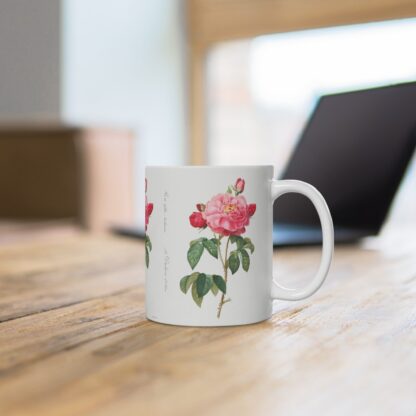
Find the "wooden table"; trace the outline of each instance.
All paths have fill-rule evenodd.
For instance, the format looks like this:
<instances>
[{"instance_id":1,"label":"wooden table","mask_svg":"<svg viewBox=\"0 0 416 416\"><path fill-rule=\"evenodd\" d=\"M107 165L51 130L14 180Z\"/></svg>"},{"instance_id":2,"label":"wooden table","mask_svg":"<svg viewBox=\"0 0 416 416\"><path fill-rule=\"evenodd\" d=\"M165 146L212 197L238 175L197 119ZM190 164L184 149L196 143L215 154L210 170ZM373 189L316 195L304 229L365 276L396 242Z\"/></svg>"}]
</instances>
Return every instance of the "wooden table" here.
<instances>
[{"instance_id":1,"label":"wooden table","mask_svg":"<svg viewBox=\"0 0 416 416\"><path fill-rule=\"evenodd\" d=\"M326 284L314 297L301 302L277 302L274 317L265 323L242 327L200 329L162 325L145 320L143 250L140 242L120 238L73 235L47 241L27 242L0 247L0 415L140 415L416 415L416 234L414 229L399 233L393 238L376 239L362 246L337 248L333 266ZM318 264L319 248L281 250L277 256L280 272L290 284L299 284L313 272Z\"/></svg>"}]
</instances>

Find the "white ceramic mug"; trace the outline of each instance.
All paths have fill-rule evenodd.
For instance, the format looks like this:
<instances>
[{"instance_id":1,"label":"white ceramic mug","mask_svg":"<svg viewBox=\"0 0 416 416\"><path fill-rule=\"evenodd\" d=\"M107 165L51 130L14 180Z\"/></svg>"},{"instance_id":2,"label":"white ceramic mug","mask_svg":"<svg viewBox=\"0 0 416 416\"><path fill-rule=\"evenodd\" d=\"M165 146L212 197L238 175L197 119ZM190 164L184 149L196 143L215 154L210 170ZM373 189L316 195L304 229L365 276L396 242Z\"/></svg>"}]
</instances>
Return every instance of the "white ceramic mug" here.
<instances>
[{"instance_id":1,"label":"white ceramic mug","mask_svg":"<svg viewBox=\"0 0 416 416\"><path fill-rule=\"evenodd\" d=\"M149 320L168 324L194 326L221 326L250 324L271 318L273 299L300 300L310 296L319 289L327 276L333 253L333 226L329 210L322 195L311 185L295 180L273 181L273 166L235 166L213 167L146 167L146 234L145 245L146 267L146 313ZM323 236L322 256L319 270L307 286L301 289L286 289L272 279L272 229L273 225L272 208L275 199L288 192L301 193L311 200L319 214Z\"/></svg>"}]
</instances>

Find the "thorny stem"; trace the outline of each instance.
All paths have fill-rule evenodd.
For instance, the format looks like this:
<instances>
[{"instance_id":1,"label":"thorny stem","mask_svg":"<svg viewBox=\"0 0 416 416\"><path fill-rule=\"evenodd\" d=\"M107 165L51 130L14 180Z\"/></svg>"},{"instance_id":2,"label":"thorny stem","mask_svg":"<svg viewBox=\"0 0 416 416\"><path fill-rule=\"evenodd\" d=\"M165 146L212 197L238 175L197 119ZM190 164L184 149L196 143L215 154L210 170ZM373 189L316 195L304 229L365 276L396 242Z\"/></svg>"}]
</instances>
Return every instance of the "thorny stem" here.
<instances>
[{"instance_id":1,"label":"thorny stem","mask_svg":"<svg viewBox=\"0 0 416 416\"><path fill-rule=\"evenodd\" d=\"M227 262L228 256L228 249L229 245L230 237L228 237L225 249L225 255L223 258L220 247L220 243L219 241L218 248L218 249L220 257L223 267L224 275L224 279L225 283L227 283L228 273L228 266ZM229 299L225 300L225 295L226 294L222 293L220 302L218 306L217 318L220 318L221 313L223 305L231 300ZM225 260L224 262L224 258L225 256Z\"/></svg>"}]
</instances>

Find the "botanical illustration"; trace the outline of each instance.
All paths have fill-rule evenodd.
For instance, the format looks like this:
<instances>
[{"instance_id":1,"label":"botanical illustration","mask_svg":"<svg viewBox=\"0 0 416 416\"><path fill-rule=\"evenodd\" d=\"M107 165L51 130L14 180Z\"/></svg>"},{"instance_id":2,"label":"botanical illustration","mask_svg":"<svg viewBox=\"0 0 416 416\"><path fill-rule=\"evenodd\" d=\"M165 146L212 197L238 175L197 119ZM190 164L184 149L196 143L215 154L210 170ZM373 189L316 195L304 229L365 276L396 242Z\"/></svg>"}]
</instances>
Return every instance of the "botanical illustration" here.
<instances>
[{"instance_id":1,"label":"botanical illustration","mask_svg":"<svg viewBox=\"0 0 416 416\"><path fill-rule=\"evenodd\" d=\"M153 203L148 202L147 195L147 179L145 179L145 232L146 230L145 239L145 261L147 269L149 266L149 254L152 249L152 246L151 241L147 233L147 230L150 216L153 210Z\"/></svg>"},{"instance_id":2,"label":"botanical illustration","mask_svg":"<svg viewBox=\"0 0 416 416\"><path fill-rule=\"evenodd\" d=\"M207 230L206 235L191 241L187 254L188 263L193 271L196 267L204 252L218 259L220 272L219 274L195 271L180 280L180 288L184 294L190 292L195 303L201 307L204 298L210 291L213 296L219 295L219 302L217 310L217 317L220 318L224 304L231 301L227 289L227 283L230 277L229 272L233 275L241 268L247 273L250 267L250 256L254 251L254 246L250 238L245 236L246 228L250 224L250 219L256 211L256 204L248 203L243 195L245 184L244 179L238 178L234 185L230 185L225 193L214 195L208 202L196 204L196 211L190 215L189 220L192 227L200 229L200 231Z\"/></svg>"}]
</instances>

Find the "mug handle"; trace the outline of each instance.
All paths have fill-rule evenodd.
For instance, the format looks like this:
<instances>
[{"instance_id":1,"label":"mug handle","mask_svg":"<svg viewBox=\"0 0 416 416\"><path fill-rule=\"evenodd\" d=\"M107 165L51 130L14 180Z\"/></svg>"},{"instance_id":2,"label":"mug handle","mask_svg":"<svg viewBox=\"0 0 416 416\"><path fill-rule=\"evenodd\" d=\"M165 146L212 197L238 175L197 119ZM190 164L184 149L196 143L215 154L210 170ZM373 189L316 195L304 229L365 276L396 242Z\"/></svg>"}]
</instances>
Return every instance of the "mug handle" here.
<instances>
[{"instance_id":1,"label":"mug handle","mask_svg":"<svg viewBox=\"0 0 416 416\"><path fill-rule=\"evenodd\" d=\"M271 191L272 203L280 196L287 193L298 193L307 197L313 204L319 216L321 225L323 238L321 262L318 271L312 280L305 287L298 289L287 288L281 285L273 279L273 282L271 295L273 299L288 300L300 300L308 297L314 294L322 285L328 273L333 254L334 246L334 233L331 215L327 205L323 197L319 191L311 185L301 181L293 180L271 180Z\"/></svg>"}]
</instances>

